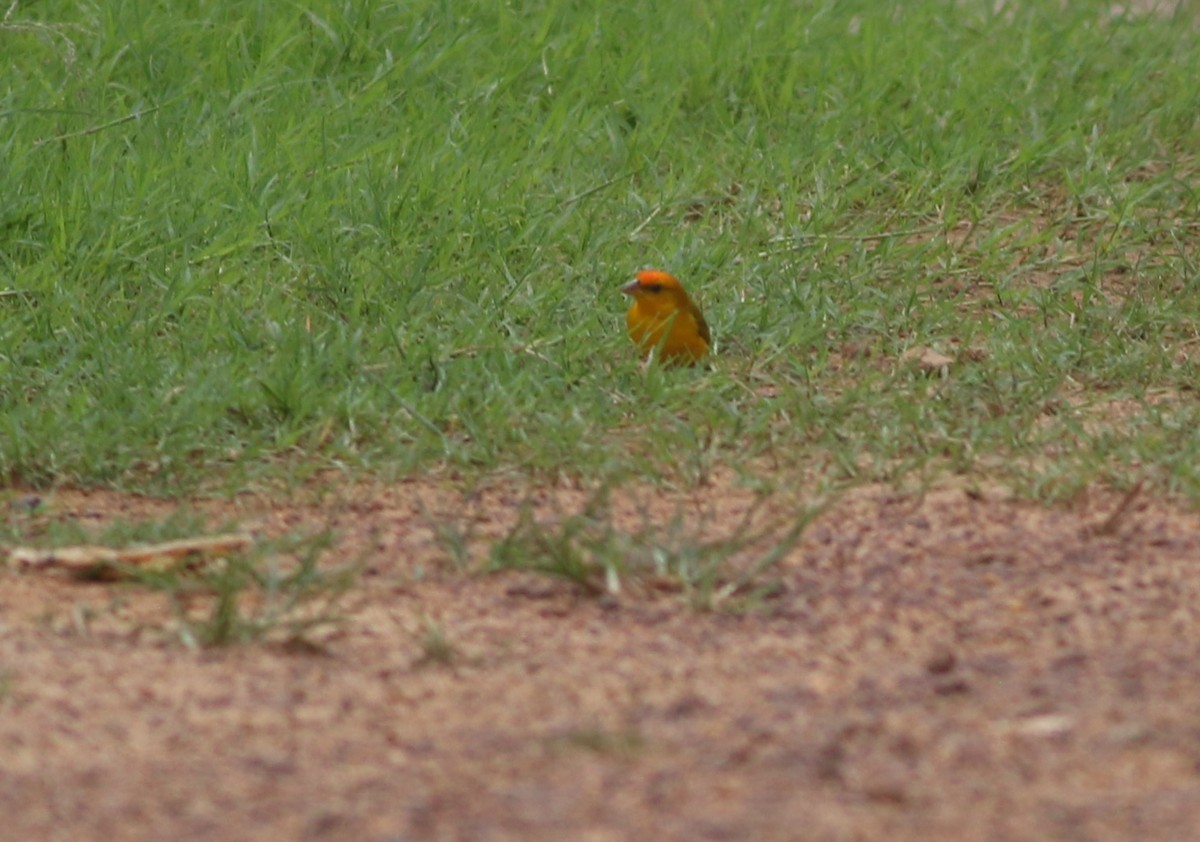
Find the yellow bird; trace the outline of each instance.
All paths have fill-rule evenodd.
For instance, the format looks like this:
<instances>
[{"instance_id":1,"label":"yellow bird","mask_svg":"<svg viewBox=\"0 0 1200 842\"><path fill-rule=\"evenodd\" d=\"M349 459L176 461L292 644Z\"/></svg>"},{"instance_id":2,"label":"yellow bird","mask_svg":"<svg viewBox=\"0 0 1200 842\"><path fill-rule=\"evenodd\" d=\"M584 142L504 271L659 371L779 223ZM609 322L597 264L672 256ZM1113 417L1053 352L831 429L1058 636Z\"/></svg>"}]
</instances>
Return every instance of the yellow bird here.
<instances>
[{"instance_id":1,"label":"yellow bird","mask_svg":"<svg viewBox=\"0 0 1200 842\"><path fill-rule=\"evenodd\" d=\"M666 364L692 365L698 363L708 354L711 341L710 330L700 310L690 298L678 279L666 272L658 270L645 270L638 273L633 281L620 290L634 299L626 315L626 321L629 335L647 358L656 352L658 358Z\"/></svg>"}]
</instances>

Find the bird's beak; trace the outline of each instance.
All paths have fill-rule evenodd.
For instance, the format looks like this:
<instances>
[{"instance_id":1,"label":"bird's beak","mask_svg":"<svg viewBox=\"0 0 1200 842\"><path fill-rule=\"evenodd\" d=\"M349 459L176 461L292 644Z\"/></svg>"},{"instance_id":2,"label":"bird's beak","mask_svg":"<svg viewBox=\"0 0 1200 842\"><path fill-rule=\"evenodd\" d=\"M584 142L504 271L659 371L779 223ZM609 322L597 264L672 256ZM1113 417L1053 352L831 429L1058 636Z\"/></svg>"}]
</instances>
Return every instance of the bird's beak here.
<instances>
[{"instance_id":1,"label":"bird's beak","mask_svg":"<svg viewBox=\"0 0 1200 842\"><path fill-rule=\"evenodd\" d=\"M621 293L628 295L635 295L639 289L639 282L635 279L621 288Z\"/></svg>"}]
</instances>

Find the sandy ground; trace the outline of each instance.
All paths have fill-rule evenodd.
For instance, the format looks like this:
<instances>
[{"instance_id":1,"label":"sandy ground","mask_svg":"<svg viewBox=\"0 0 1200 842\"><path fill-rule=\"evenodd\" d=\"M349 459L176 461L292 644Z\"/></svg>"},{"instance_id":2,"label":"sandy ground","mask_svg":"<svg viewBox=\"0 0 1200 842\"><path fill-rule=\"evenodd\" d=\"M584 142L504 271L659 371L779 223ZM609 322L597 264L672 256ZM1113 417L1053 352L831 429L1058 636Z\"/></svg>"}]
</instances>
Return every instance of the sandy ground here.
<instances>
[{"instance_id":1,"label":"sandy ground","mask_svg":"<svg viewBox=\"0 0 1200 842\"><path fill-rule=\"evenodd\" d=\"M325 489L319 499L252 497L191 504L214 525L233 519L264 536L335 530L323 564L357 563L363 571L340 605L341 624L309 635L311 647L262 642L206 650L185 646L166 598L141 586L73 582L44 572L0 570L0 840L737 840L1192 840L1200 838L1200 517L1143 494L1116 518L1122 496L1099 491L1069 507L1047 508L951 486L921 495L861 488L832 503L766 578L773 587L765 599L700 610L679 590L632 581L618 596L589 594L567 581L527 572L482 573L455 568L442 526L455 523L475 556L513 525L523 500L548 524L580 508L588 496L570 488L523 491L500 482L465 495L452 481ZM734 529L754 498L728 479L696 491L619 496L612 523L633 533L680 518L709 537ZM32 537L55 519L92 525L167 517L179 504L112 494L61 491L33 514L12 494L6 517ZM804 504L800 491L772 498L762 517L783 518ZM429 644L435 628L448 646Z\"/></svg>"}]
</instances>

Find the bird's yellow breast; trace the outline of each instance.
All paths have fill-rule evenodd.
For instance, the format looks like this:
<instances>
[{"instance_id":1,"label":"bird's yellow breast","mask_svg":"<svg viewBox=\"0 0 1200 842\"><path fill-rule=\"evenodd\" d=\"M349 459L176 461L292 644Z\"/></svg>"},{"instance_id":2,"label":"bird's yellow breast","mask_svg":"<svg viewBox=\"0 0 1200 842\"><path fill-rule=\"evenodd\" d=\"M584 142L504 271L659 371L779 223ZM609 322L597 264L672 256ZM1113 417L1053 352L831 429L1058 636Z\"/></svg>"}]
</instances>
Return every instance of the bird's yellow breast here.
<instances>
[{"instance_id":1,"label":"bird's yellow breast","mask_svg":"<svg viewBox=\"0 0 1200 842\"><path fill-rule=\"evenodd\" d=\"M657 350L658 358L665 362L687 364L693 364L704 358L709 350L708 329L697 309L692 305L670 310L648 306L645 302L635 300L627 312L626 319L629 336L647 355Z\"/></svg>"}]
</instances>

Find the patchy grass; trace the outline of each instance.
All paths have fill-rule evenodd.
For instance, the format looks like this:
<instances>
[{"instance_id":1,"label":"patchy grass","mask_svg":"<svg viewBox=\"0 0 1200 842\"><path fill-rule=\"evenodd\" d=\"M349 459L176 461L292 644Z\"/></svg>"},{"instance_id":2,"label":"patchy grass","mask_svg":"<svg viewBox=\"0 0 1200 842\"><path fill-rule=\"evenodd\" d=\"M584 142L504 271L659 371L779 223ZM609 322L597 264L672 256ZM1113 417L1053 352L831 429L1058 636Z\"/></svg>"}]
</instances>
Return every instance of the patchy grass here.
<instances>
[{"instance_id":1,"label":"patchy grass","mask_svg":"<svg viewBox=\"0 0 1200 842\"><path fill-rule=\"evenodd\" d=\"M259 548L253 553L233 556L197 577L173 571L165 575L151 573L136 578L167 595L178 623L180 637L187 645L218 646L277 639L293 646L312 632L340 622L338 600L356 581L354 568L320 569L317 563L321 551L329 545L328 535L276 543L272 546Z\"/></svg>"},{"instance_id":2,"label":"patchy grass","mask_svg":"<svg viewBox=\"0 0 1200 842\"><path fill-rule=\"evenodd\" d=\"M628 589L681 592L695 608L746 608L771 595L777 586L771 571L798 543L805 529L824 507L815 506L782 520L760 516L764 496L748 508L737 522L721 524L719 535L706 535L708 516L678 509L667 519L644 512L641 524L632 527L613 512L610 490L604 489L590 496L579 512L537 517L531 504L523 504L515 525L490 547L490 570L528 570L569 581L587 593L617 595Z\"/></svg>"},{"instance_id":3,"label":"patchy grass","mask_svg":"<svg viewBox=\"0 0 1200 842\"><path fill-rule=\"evenodd\" d=\"M357 570L352 566L333 567L317 565L322 552L328 548L333 536L326 534L256 541L252 547L202 558L184 557L144 565L120 562L25 573L29 575L70 575L85 581L117 582L163 594L167 598L179 637L186 645L208 647L266 640L300 641L313 630L339 622L338 599L354 583ZM202 518L182 510L158 520L109 520L102 530L89 530L77 520L32 515L8 518L4 543L45 548L93 546L119 548L212 534L214 530ZM80 616L75 625L85 630L91 616ZM114 590L112 607L121 607L120 590Z\"/></svg>"},{"instance_id":4,"label":"patchy grass","mask_svg":"<svg viewBox=\"0 0 1200 842\"><path fill-rule=\"evenodd\" d=\"M647 741L642 733L633 729L613 731L597 728L574 730L554 737L546 742L550 748L559 751L571 750L582 751L604 757L621 758L634 758L645 750Z\"/></svg>"},{"instance_id":5,"label":"patchy grass","mask_svg":"<svg viewBox=\"0 0 1200 842\"><path fill-rule=\"evenodd\" d=\"M458 649L451 641L442 626L426 616L423 621L421 634L416 635L421 652L417 664L422 665L448 666L461 659L461 654Z\"/></svg>"}]
</instances>

